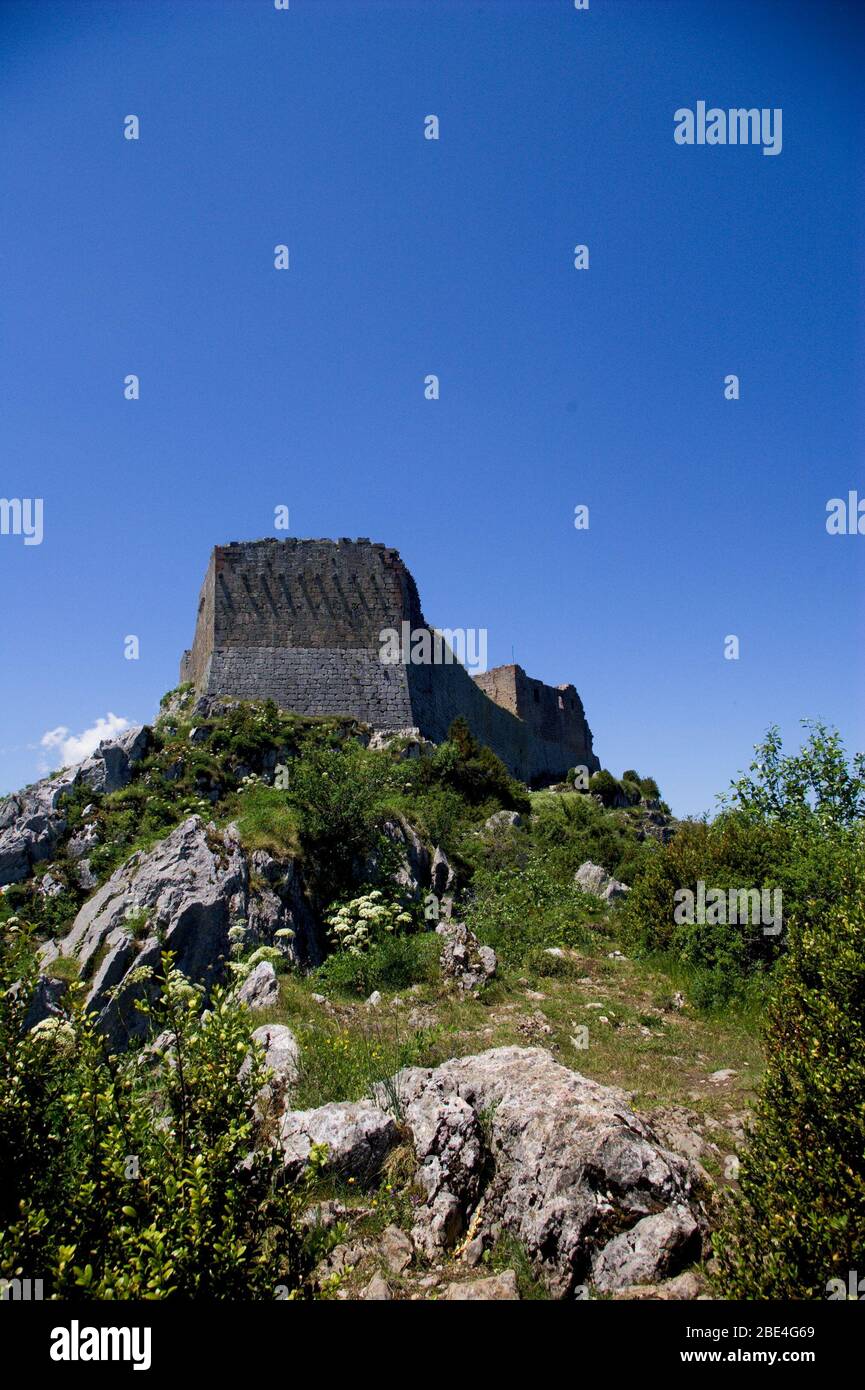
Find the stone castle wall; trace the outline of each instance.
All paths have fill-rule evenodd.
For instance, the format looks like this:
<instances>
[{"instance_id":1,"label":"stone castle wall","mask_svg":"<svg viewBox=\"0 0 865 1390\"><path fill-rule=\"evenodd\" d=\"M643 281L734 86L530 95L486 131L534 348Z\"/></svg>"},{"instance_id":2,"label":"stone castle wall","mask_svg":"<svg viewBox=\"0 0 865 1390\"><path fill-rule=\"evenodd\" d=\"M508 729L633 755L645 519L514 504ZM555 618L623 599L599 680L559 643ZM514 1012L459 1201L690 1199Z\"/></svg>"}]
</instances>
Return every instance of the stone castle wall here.
<instances>
[{"instance_id":1,"label":"stone castle wall","mask_svg":"<svg viewBox=\"0 0 865 1390\"><path fill-rule=\"evenodd\" d=\"M287 539L231 544L214 548L201 592L194 641L181 663L181 682L191 681L198 692L254 699L272 698L280 707L309 715L350 715L377 728L418 727L425 736L440 742L454 718L463 714L476 737L494 749L514 774L529 782L555 779L579 761L597 767L580 699L571 685L555 690L531 679L517 666L499 668L473 680L460 664L386 665L380 659L380 631L408 622L413 630L426 626L415 582L396 551L368 541Z\"/></svg>"}]
</instances>

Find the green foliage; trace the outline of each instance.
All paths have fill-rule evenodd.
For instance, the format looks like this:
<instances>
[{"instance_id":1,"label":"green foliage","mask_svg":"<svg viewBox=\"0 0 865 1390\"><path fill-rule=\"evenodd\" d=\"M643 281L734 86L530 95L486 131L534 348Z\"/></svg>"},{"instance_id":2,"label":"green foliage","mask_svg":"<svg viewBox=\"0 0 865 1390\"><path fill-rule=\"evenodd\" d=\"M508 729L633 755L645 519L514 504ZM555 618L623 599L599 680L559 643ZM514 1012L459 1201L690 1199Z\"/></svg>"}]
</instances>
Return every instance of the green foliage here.
<instances>
[{"instance_id":1,"label":"green foliage","mask_svg":"<svg viewBox=\"0 0 865 1390\"><path fill-rule=\"evenodd\" d=\"M614 807L622 796L622 788L617 779L606 769L602 769L592 775L589 782L589 793L598 796L605 807Z\"/></svg>"},{"instance_id":2,"label":"green foliage","mask_svg":"<svg viewBox=\"0 0 865 1390\"><path fill-rule=\"evenodd\" d=\"M733 1199L724 1231L715 1241L720 1263L719 1286L725 1297L780 1300L828 1297L828 1280L839 1277L846 1291L850 1270L861 1276L865 1227L865 917L861 885L855 899L820 910L794 927L768 1015L767 1071L755 1124L742 1159L739 1194Z\"/></svg>"},{"instance_id":3,"label":"green foliage","mask_svg":"<svg viewBox=\"0 0 865 1390\"><path fill-rule=\"evenodd\" d=\"M523 786L511 777L502 761L487 747L474 738L465 719L459 716L449 727L447 740L436 748L431 757L420 760L419 771L428 784L435 783L453 789L473 807L494 802L492 809L500 808L528 811L530 804L529 797Z\"/></svg>"},{"instance_id":4,"label":"green foliage","mask_svg":"<svg viewBox=\"0 0 865 1390\"><path fill-rule=\"evenodd\" d=\"M549 1301L552 1297L544 1282L539 1277L524 1245L515 1237L509 1234L503 1234L492 1248L484 1252L483 1261L492 1273L500 1273L506 1270L513 1270L516 1276L518 1294L521 1301Z\"/></svg>"},{"instance_id":5,"label":"green foliage","mask_svg":"<svg viewBox=\"0 0 865 1390\"><path fill-rule=\"evenodd\" d=\"M286 959L282 952L276 947L267 945L261 945L255 949L243 963L245 973L249 974L258 964L265 962L273 965L278 974L286 969Z\"/></svg>"},{"instance_id":6,"label":"green foliage","mask_svg":"<svg viewBox=\"0 0 865 1390\"><path fill-rule=\"evenodd\" d=\"M695 1001L707 1007L740 994L750 973L770 967L784 947L787 924L840 902L849 892L862 850L860 815L865 804L862 759L858 755L848 768L839 738L820 725L809 725L810 737L798 754L784 757L776 730L769 731L747 775L736 781L720 815L711 823L691 822L681 825L675 837L646 863L644 874L634 883L622 913L622 931L627 945L636 953L671 950L698 972ZM695 892L700 879L709 889L781 889L785 930L780 936L765 934L760 923L719 924L676 921L676 893L680 888Z\"/></svg>"},{"instance_id":7,"label":"green foliage","mask_svg":"<svg viewBox=\"0 0 865 1390\"><path fill-rule=\"evenodd\" d=\"M250 1048L248 1016L216 990L204 1012L201 992L165 963L165 985L152 1019L154 1030L170 1032L171 1049L143 1065L138 1055L110 1056L88 1013L76 1006L63 1018L24 1034L21 1027L35 979L34 950L24 934L18 932L0 953L0 1276L10 1278L40 1273L52 1298L272 1298L281 1283L295 1296L310 1291L309 1265L296 1220L303 1195L287 1188L278 1153L266 1144L252 1150L259 1127L252 1108L264 1079L263 1062L255 1055L241 1076L240 1067Z\"/></svg>"},{"instance_id":8,"label":"green foliage","mask_svg":"<svg viewBox=\"0 0 865 1390\"><path fill-rule=\"evenodd\" d=\"M733 997L747 972L770 965L779 953L780 937L765 935L760 921L735 925L677 921L677 891L685 887L696 893L698 880L713 888L778 886L777 871L785 848L775 827L744 822L733 815L714 822L684 822L669 844L660 848L647 862L623 906L620 925L626 948L639 955L670 950L695 971L695 991L703 1008Z\"/></svg>"},{"instance_id":9,"label":"green foliage","mask_svg":"<svg viewBox=\"0 0 865 1390\"><path fill-rule=\"evenodd\" d=\"M465 835L483 816L473 809L455 789L446 786L426 784L419 777L414 784L409 784L409 790L388 797L383 806L410 820L428 845L442 847L449 856L457 857Z\"/></svg>"},{"instance_id":10,"label":"green foliage","mask_svg":"<svg viewBox=\"0 0 865 1390\"><path fill-rule=\"evenodd\" d=\"M440 939L433 933L422 933L411 936L386 936L361 953L337 952L330 956L312 977L315 982L324 991L367 998L374 990L395 991L408 988L415 984L434 981L438 975L438 959L441 948Z\"/></svg>"},{"instance_id":11,"label":"green foliage","mask_svg":"<svg viewBox=\"0 0 865 1390\"><path fill-rule=\"evenodd\" d=\"M638 805L642 798L643 794L641 786L638 782L633 781L623 778L620 784L624 796L629 805Z\"/></svg>"},{"instance_id":12,"label":"green foliage","mask_svg":"<svg viewBox=\"0 0 865 1390\"><path fill-rule=\"evenodd\" d=\"M467 911L466 920L481 942L494 948L500 961L507 966L516 967L524 964L537 948L579 946L591 940L592 901L570 881L563 882L552 875L543 853L538 853L523 867L486 868L476 871L473 887L474 894Z\"/></svg>"},{"instance_id":13,"label":"green foliage","mask_svg":"<svg viewBox=\"0 0 865 1390\"><path fill-rule=\"evenodd\" d=\"M257 781L249 785L239 793L236 820L242 844L247 851L264 850L277 858L296 857L300 855L300 839L297 813L289 803L286 791Z\"/></svg>"},{"instance_id":14,"label":"green foliage","mask_svg":"<svg viewBox=\"0 0 865 1390\"><path fill-rule=\"evenodd\" d=\"M192 682L185 682L165 693L160 700L160 711L166 711L170 705L182 710L188 708L195 700L195 690Z\"/></svg>"},{"instance_id":15,"label":"green foliage","mask_svg":"<svg viewBox=\"0 0 865 1390\"><path fill-rule=\"evenodd\" d=\"M638 806L642 799L660 800L660 792L656 782L652 777L642 778L633 768L623 772L621 779L617 779L606 769L602 769L589 779L589 792L599 797L606 808L612 808L623 805Z\"/></svg>"},{"instance_id":16,"label":"green foliage","mask_svg":"<svg viewBox=\"0 0 865 1390\"><path fill-rule=\"evenodd\" d=\"M395 783L395 764L384 754L367 752L352 741L340 748L312 748L292 765L287 796L298 817L301 841L317 877L321 895L332 899L341 895L351 886L359 862L370 854L376 842L381 803Z\"/></svg>"},{"instance_id":17,"label":"green foliage","mask_svg":"<svg viewBox=\"0 0 865 1390\"><path fill-rule=\"evenodd\" d=\"M798 753L784 755L778 726L772 726L756 751L748 772L734 781L723 802L758 820L772 820L791 827L800 835L812 835L816 832L830 833L856 826L865 818L865 753L854 754L849 764L839 733L818 721L805 720L801 722L808 733L807 740Z\"/></svg>"},{"instance_id":18,"label":"green foliage","mask_svg":"<svg viewBox=\"0 0 865 1390\"><path fill-rule=\"evenodd\" d=\"M605 811L590 797L576 793L537 795L533 802L532 838L544 848L553 871L561 878L572 877L581 864L588 860L601 865L617 878L631 885L640 875L648 862L658 849L658 843L652 840L638 842L627 813Z\"/></svg>"},{"instance_id":19,"label":"green foliage","mask_svg":"<svg viewBox=\"0 0 865 1390\"><path fill-rule=\"evenodd\" d=\"M275 748L285 752L296 745L297 727L293 718L280 712L273 700L257 702L241 702L211 723L204 724L209 730L208 743L211 754L254 769L260 767L265 756Z\"/></svg>"},{"instance_id":20,"label":"green foliage","mask_svg":"<svg viewBox=\"0 0 865 1390\"><path fill-rule=\"evenodd\" d=\"M80 967L79 961L73 957L56 956L45 968L44 972L49 978L71 983L79 979Z\"/></svg>"}]
</instances>

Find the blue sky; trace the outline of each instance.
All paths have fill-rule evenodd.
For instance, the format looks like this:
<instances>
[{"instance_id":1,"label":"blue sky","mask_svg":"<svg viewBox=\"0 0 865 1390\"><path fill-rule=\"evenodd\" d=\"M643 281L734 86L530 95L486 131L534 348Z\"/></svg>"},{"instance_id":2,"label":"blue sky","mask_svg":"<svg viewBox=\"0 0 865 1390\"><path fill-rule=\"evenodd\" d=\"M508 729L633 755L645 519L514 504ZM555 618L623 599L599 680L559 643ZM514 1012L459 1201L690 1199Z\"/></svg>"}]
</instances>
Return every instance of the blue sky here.
<instances>
[{"instance_id":1,"label":"blue sky","mask_svg":"<svg viewBox=\"0 0 865 1390\"><path fill-rule=\"evenodd\" d=\"M105 718L150 719L192 636L197 594L212 544L273 534L274 506L288 505L295 536L368 536L399 548L417 579L428 620L443 627L487 627L490 666L516 658L535 678L577 684L605 766L654 774L678 814L708 810L772 721L794 742L802 716L837 724L851 749L865 747L864 537L826 534L826 501L856 488L863 497L863 8L792 0L595 0L581 13L567 0L387 3L296 0L282 13L269 0L0 4L2 357L0 497L44 499L44 543L0 535L0 792L27 783L61 759L40 740L58 726L75 737ZM783 150L676 145L673 112L696 103L783 109ZM291 270L273 270L275 244L290 245ZM140 375L141 400L124 400L126 374ZM590 270L573 269L575 244L590 246ZM740 375L741 399L724 400L726 374ZM141 118L140 141L122 138L128 113ZM423 139L424 116L439 115L440 140ZM740 660L723 659L725 635L739 635ZM589 530L573 528L574 505L590 506ZM424 399L426 374L440 375L440 400ZM125 635L140 637L140 660L124 659Z\"/></svg>"}]
</instances>

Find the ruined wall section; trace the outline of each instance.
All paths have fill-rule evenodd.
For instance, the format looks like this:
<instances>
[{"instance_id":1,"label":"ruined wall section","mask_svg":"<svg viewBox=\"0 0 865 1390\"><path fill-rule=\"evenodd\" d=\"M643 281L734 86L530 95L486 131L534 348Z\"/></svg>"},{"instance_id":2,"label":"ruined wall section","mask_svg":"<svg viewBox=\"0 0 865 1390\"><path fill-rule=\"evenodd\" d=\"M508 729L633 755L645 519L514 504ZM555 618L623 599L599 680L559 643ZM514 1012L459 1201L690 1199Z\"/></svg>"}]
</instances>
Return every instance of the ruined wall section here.
<instances>
[{"instance_id":1,"label":"ruined wall section","mask_svg":"<svg viewBox=\"0 0 865 1390\"><path fill-rule=\"evenodd\" d=\"M416 723L427 736L437 741L444 739L451 721L462 714L476 738L493 749L516 776L529 783L561 779L570 768L581 762L595 771L600 765L592 749L592 736L580 708L559 708L560 691L526 677L520 668L499 668L472 678L462 666L457 663L434 666L410 666L407 673ZM520 675L528 683L530 720L512 711L518 700ZM507 670L518 674L510 678L514 698L509 697L507 679L494 678ZM547 694L535 715L534 687ZM574 691L572 687L562 687L561 698L566 700L565 691ZM504 697L497 701L492 691Z\"/></svg>"},{"instance_id":2,"label":"ruined wall section","mask_svg":"<svg viewBox=\"0 0 865 1390\"><path fill-rule=\"evenodd\" d=\"M528 676L519 665L512 664L495 668L474 677L475 682L490 698L522 720L537 741L569 750L573 754L569 767L582 762L592 770L599 766L592 752L592 737L580 697L572 683L552 687Z\"/></svg>"},{"instance_id":3,"label":"ruined wall section","mask_svg":"<svg viewBox=\"0 0 865 1390\"><path fill-rule=\"evenodd\" d=\"M208 687L213 646L215 587L214 552L211 556L199 598L194 638L192 648L184 652L181 662L180 683L192 682L202 694Z\"/></svg>"}]
</instances>

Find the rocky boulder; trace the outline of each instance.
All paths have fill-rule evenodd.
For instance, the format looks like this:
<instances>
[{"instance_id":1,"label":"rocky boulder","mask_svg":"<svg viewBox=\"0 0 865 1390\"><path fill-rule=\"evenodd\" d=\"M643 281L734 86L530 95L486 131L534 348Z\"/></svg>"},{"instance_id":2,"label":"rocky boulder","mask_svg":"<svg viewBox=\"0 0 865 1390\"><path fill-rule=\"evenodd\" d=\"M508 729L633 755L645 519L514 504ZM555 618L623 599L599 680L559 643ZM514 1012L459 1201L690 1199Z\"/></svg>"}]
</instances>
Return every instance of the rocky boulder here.
<instances>
[{"instance_id":1,"label":"rocky boulder","mask_svg":"<svg viewBox=\"0 0 865 1390\"><path fill-rule=\"evenodd\" d=\"M374 1183L380 1175L384 1160L399 1141L399 1131L393 1116L369 1099L356 1102L334 1102L312 1110L285 1112L280 1125L279 1140L288 1174L295 1179L300 1177L307 1165L312 1145L327 1145L327 1171L343 1178L353 1178L364 1186Z\"/></svg>"},{"instance_id":2,"label":"rocky boulder","mask_svg":"<svg viewBox=\"0 0 865 1390\"><path fill-rule=\"evenodd\" d=\"M443 978L450 981L463 991L472 992L485 984L496 974L497 962L495 951L491 947L480 944L477 937L465 924L445 919L438 923L436 930L443 940L440 964Z\"/></svg>"},{"instance_id":3,"label":"rocky boulder","mask_svg":"<svg viewBox=\"0 0 865 1390\"><path fill-rule=\"evenodd\" d=\"M300 899L299 884L284 865L281 876L290 880L285 902L274 893L275 903L261 909L235 825L221 831L192 815L148 852L137 852L109 878L79 912L68 935L57 945L56 954L76 960L81 978L90 984L85 1007L96 1013L99 1025L117 1047L146 1032L146 1021L134 1007L135 1000L156 993L147 972L159 969L163 950L173 951L176 967L190 979L207 987L224 978L230 950L229 930L234 927L252 943L270 944L283 926L296 932L291 943L298 956L316 960L321 952L312 920ZM249 928L252 920L264 935L263 941Z\"/></svg>"},{"instance_id":4,"label":"rocky boulder","mask_svg":"<svg viewBox=\"0 0 865 1390\"><path fill-rule=\"evenodd\" d=\"M586 860L575 873L575 883L583 892L592 894L606 902L611 902L625 897L630 891L629 886L617 880L600 866Z\"/></svg>"},{"instance_id":5,"label":"rocky boulder","mask_svg":"<svg viewBox=\"0 0 865 1390\"><path fill-rule=\"evenodd\" d=\"M687 1162L661 1148L649 1127L630 1110L623 1091L602 1086L564 1067L543 1050L508 1047L445 1063L433 1071L410 1069L395 1079L420 1162L420 1182L433 1196L417 1215L416 1238L424 1248L445 1242L469 1225L479 1190L484 1200L483 1221L489 1231L497 1225L516 1236L556 1294L566 1295L590 1277L593 1259L611 1242L646 1218L676 1208L676 1221L684 1221L693 1178ZM640 1280L645 1283L668 1274L669 1265L659 1246L658 1268L650 1273L641 1265ZM437 1134L429 1142L431 1114L438 1114ZM451 1207L448 1227L438 1218L447 1205Z\"/></svg>"},{"instance_id":6,"label":"rocky boulder","mask_svg":"<svg viewBox=\"0 0 865 1390\"><path fill-rule=\"evenodd\" d=\"M388 843L383 851L376 851L357 867L357 879L359 883L380 883L386 880L394 884L410 897L417 899L429 885L431 864L430 854L417 832L404 818L399 817L385 821L381 828L382 835Z\"/></svg>"},{"instance_id":7,"label":"rocky boulder","mask_svg":"<svg viewBox=\"0 0 865 1390\"><path fill-rule=\"evenodd\" d=\"M297 1080L300 1053L297 1041L291 1029L285 1024L265 1024L255 1029L251 1036L253 1046L261 1051L269 1075L258 1096L257 1108L260 1116L273 1106L283 1109ZM252 1060L251 1055L246 1056L240 1070L241 1079L249 1072Z\"/></svg>"},{"instance_id":8,"label":"rocky boulder","mask_svg":"<svg viewBox=\"0 0 865 1390\"><path fill-rule=\"evenodd\" d=\"M441 847L435 847L430 872L430 889L439 898L452 891L455 879L454 873L447 856Z\"/></svg>"},{"instance_id":9,"label":"rocky boulder","mask_svg":"<svg viewBox=\"0 0 865 1390\"><path fill-rule=\"evenodd\" d=\"M62 795L74 786L74 778L65 773L55 778L44 780L21 792L15 793L0 802L0 886L21 881L28 877L37 863L53 858L68 824L59 803Z\"/></svg>"},{"instance_id":10,"label":"rocky boulder","mask_svg":"<svg viewBox=\"0 0 865 1390\"><path fill-rule=\"evenodd\" d=\"M664 1279L700 1255L701 1241L699 1224L687 1206L673 1205L654 1215L646 1216L633 1227L612 1240L599 1252L593 1263L593 1281L598 1289L607 1292Z\"/></svg>"},{"instance_id":11,"label":"rocky boulder","mask_svg":"<svg viewBox=\"0 0 865 1390\"><path fill-rule=\"evenodd\" d=\"M272 1007L278 1002L279 988L278 978L273 964L268 961L259 961L244 979L238 991L238 1000L254 1012Z\"/></svg>"},{"instance_id":12,"label":"rocky boulder","mask_svg":"<svg viewBox=\"0 0 865 1390\"><path fill-rule=\"evenodd\" d=\"M373 1100L289 1113L283 1118L282 1143L293 1176L301 1175L312 1142L332 1144L331 1161L341 1176L369 1183L379 1173L388 1151L400 1142L400 1130L411 1137L417 1162L417 1183L425 1201L416 1209L413 1245L429 1258L454 1247L469 1231L474 1242L491 1244L503 1231L516 1237L556 1296L573 1296L593 1279L605 1290L662 1281L699 1255L704 1221L694 1190L695 1173L686 1160L662 1147L649 1125L631 1110L623 1091L601 1085L563 1066L543 1049L507 1047L449 1061L434 1069L408 1068L376 1090ZM396 1099L401 1123L398 1129L391 1108Z\"/></svg>"},{"instance_id":13,"label":"rocky boulder","mask_svg":"<svg viewBox=\"0 0 865 1390\"><path fill-rule=\"evenodd\" d=\"M131 781L132 767L145 756L152 744L152 734L147 726L137 726L129 729L115 738L101 742L94 754L72 770L75 782L84 782L95 792L106 794L122 789Z\"/></svg>"},{"instance_id":14,"label":"rocky boulder","mask_svg":"<svg viewBox=\"0 0 865 1390\"><path fill-rule=\"evenodd\" d=\"M520 827L522 823L522 817L518 812L510 810L501 810L491 815L487 820L484 827L488 831L497 831L503 829Z\"/></svg>"},{"instance_id":15,"label":"rocky boulder","mask_svg":"<svg viewBox=\"0 0 865 1390\"><path fill-rule=\"evenodd\" d=\"M434 751L435 745L423 736L417 726L393 729L379 729L372 732L367 745L371 751L389 751L401 760L417 759Z\"/></svg>"},{"instance_id":16,"label":"rocky boulder","mask_svg":"<svg viewBox=\"0 0 865 1390\"><path fill-rule=\"evenodd\" d=\"M448 1285L441 1297L448 1301L517 1301L519 1296L515 1271L507 1269L500 1274L477 1280Z\"/></svg>"}]
</instances>

